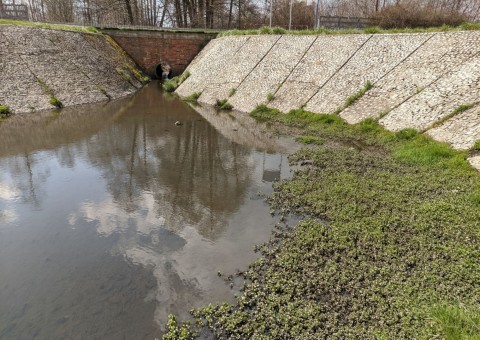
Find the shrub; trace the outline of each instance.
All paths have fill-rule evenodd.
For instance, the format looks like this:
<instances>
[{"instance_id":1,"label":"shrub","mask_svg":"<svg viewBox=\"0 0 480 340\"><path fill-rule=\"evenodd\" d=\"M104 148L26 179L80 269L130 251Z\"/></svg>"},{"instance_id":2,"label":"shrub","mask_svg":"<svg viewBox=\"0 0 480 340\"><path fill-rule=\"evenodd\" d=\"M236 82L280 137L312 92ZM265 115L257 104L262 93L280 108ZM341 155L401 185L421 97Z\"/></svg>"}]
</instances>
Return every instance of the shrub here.
<instances>
[{"instance_id":1,"label":"shrub","mask_svg":"<svg viewBox=\"0 0 480 340\"><path fill-rule=\"evenodd\" d=\"M425 6L421 7L417 6L403 6L399 4L385 7L385 8L375 14L372 18L375 23L382 28L400 28L437 27L445 25L450 26L458 26L467 21L467 18L462 14L458 12L447 10L443 10L435 9L430 6Z\"/></svg>"}]
</instances>

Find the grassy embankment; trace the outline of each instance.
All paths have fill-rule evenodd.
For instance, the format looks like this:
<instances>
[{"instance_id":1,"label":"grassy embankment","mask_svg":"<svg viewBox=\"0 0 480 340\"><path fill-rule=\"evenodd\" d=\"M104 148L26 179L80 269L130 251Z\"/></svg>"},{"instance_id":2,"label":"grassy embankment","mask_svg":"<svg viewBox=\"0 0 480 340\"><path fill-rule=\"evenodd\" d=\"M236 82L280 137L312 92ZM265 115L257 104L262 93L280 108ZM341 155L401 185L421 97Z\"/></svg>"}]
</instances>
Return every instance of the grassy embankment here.
<instances>
[{"instance_id":1,"label":"grassy embankment","mask_svg":"<svg viewBox=\"0 0 480 340\"><path fill-rule=\"evenodd\" d=\"M45 23L26 21L14 20L4 19L0 19L0 25L8 25L23 26L43 28L50 29L71 31L87 33L93 33L97 34L102 33L94 27L90 26L81 26L75 25L59 24Z\"/></svg>"},{"instance_id":2,"label":"grassy embankment","mask_svg":"<svg viewBox=\"0 0 480 340\"><path fill-rule=\"evenodd\" d=\"M260 248L262 256L242 275L246 278L243 292L234 305L209 306L194 312L197 322L194 326L178 326L173 316L169 321L169 330L164 339L189 338L202 327L209 327L219 338L240 339L253 338L264 339L296 338L301 339L334 338L352 338L409 339L413 338L480 339L480 176L465 160L469 152L456 151L410 129L394 133L386 131L370 118L357 125L348 125L336 115L317 115L297 109L285 114L265 106L258 106L250 115L281 130L295 128L301 135L297 140L311 145L289 156L290 162L299 167L292 179L276 183L274 194L267 199L280 215L297 214L305 218L297 227L276 230L271 241Z\"/></svg>"},{"instance_id":3,"label":"grassy embankment","mask_svg":"<svg viewBox=\"0 0 480 340\"><path fill-rule=\"evenodd\" d=\"M218 37L236 35L251 35L274 34L305 35L320 35L324 34L328 35L349 34L385 34L408 33L427 33L436 32L455 31L476 30L480 30L480 23L474 23L468 22L458 26L451 26L445 25L437 27L421 28L410 28L388 29L384 29L377 26L374 26L363 29L326 29L326 28L302 30L287 30L281 27L263 27L258 29L240 30L230 30L219 33Z\"/></svg>"}]
</instances>

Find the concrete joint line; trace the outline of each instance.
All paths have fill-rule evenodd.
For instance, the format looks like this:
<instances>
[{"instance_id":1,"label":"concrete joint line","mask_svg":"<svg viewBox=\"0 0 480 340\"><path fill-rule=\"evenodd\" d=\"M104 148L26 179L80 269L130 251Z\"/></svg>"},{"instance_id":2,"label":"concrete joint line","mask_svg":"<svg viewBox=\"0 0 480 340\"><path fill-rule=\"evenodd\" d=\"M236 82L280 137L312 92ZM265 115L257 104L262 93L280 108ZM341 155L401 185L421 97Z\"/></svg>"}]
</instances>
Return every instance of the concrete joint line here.
<instances>
[{"instance_id":1,"label":"concrete joint line","mask_svg":"<svg viewBox=\"0 0 480 340\"><path fill-rule=\"evenodd\" d=\"M372 33L357 49L330 77L321 85L313 95L311 95L303 105L307 106L311 99L316 96L321 89L328 83L330 82L332 78L340 72L350 61L365 45L373 36Z\"/></svg>"},{"instance_id":2,"label":"concrete joint line","mask_svg":"<svg viewBox=\"0 0 480 340\"><path fill-rule=\"evenodd\" d=\"M272 45L269 49L264 55L255 65L248 73L240 82L237 87L237 88L241 88L240 87L243 83L258 66L270 52L273 48L283 36L280 36ZM243 48L243 45L242 46Z\"/></svg>"},{"instance_id":3,"label":"concrete joint line","mask_svg":"<svg viewBox=\"0 0 480 340\"><path fill-rule=\"evenodd\" d=\"M48 96L44 91L42 86L40 84L39 79L29 66L25 59L19 53L15 52L14 52L18 59L24 64L25 68L29 71L36 81L36 87L37 85L40 89L40 93L41 93L46 96ZM5 34L1 33L5 38L6 41L11 45L13 44Z\"/></svg>"},{"instance_id":4,"label":"concrete joint line","mask_svg":"<svg viewBox=\"0 0 480 340\"><path fill-rule=\"evenodd\" d=\"M455 72L465 64L474 58L480 56L480 52L477 52L477 53L471 56L462 62L458 65L453 70L451 69L447 70L442 73L435 79L429 83L425 86L424 86L422 91L430 87L438 82L447 75ZM391 108L388 112L385 116L388 116L388 113L389 113L397 108L414 97L420 93L415 93L410 96L398 104ZM433 124L426 128L419 132L423 133L430 129L434 123L431 123ZM448 53L450 52L445 52L442 56ZM479 103L480 103L480 102L476 102L475 105ZM433 34L437 36L438 33ZM380 117L379 119L383 118L384 117Z\"/></svg>"},{"instance_id":5,"label":"concrete joint line","mask_svg":"<svg viewBox=\"0 0 480 340\"><path fill-rule=\"evenodd\" d=\"M305 51L294 67L292 69L288 75L289 76L285 77L281 84L279 85L275 91L274 90L273 96L277 95L276 94L279 90L290 77L295 70L303 59L304 59L309 50L311 49L314 43L318 40L318 35L306 49Z\"/></svg>"},{"instance_id":6,"label":"concrete joint line","mask_svg":"<svg viewBox=\"0 0 480 340\"><path fill-rule=\"evenodd\" d=\"M451 119L463 113L464 112L471 110L477 107L480 103L480 101L476 101L472 103L467 103L472 105L473 106L469 109L465 111L458 112L452 115L448 115L437 121L430 124L419 132L421 133L425 133L430 130L441 126Z\"/></svg>"},{"instance_id":7,"label":"concrete joint line","mask_svg":"<svg viewBox=\"0 0 480 340\"><path fill-rule=\"evenodd\" d=\"M419 48L420 48L437 34L438 33L433 33L424 41L420 44L410 53L401 60L393 67L387 72L383 75L376 81L372 83L374 85L380 81L388 75L398 67L405 61L415 53L417 52Z\"/></svg>"}]
</instances>

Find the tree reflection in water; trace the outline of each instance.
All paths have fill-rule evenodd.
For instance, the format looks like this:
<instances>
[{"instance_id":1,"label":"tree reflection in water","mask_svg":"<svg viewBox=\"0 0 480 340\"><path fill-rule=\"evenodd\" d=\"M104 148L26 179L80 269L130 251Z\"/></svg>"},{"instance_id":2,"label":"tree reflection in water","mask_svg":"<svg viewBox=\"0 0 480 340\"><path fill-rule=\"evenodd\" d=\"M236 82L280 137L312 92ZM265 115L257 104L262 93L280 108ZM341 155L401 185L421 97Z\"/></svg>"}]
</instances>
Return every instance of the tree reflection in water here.
<instances>
[{"instance_id":1,"label":"tree reflection in water","mask_svg":"<svg viewBox=\"0 0 480 340\"><path fill-rule=\"evenodd\" d=\"M267 238L272 224L266 205L251 199L258 190L268 190L269 184L261 179L272 171L265 168L263 152L251 151L251 145L245 146L226 138L215 129L223 125L216 116L215 128L190 107L159 91L156 83L152 83L135 96L108 104L67 109L61 112L24 117L15 117L0 124L0 133L4 142L0 147L0 212L0 231L16 221L19 233L35 239L35 249L42 253L53 252L57 247L41 228L64 234L70 230L86 233L93 224L97 234L101 234L110 246L104 250L148 269L154 276L156 287L140 287L134 282L115 291L116 297L126 293L130 306L132 290L143 300L155 302L155 321L162 324L170 312L185 314L189 306L200 305L208 301L231 299L232 294L216 275L217 270L231 271L246 264L255 257L251 251L253 244ZM36 270L35 260L24 254L25 272L32 272L46 299L62 304L57 292L48 289L54 279L75 294L86 295L85 291L66 277L59 281L61 267L54 270ZM275 144L265 136L266 140L259 139L258 149L269 152L267 159L279 165L275 173L283 174L288 172L287 164L281 163L281 153L274 153ZM42 307L32 302L35 298L26 293L20 297L9 297L17 305L19 299L36 307L23 314L17 328L26 322L35 322ZM15 265L19 244L4 247L0 265ZM82 314L89 310L90 299L81 300L72 306L54 309ZM67 323L56 330L44 329L42 334L68 337L71 331ZM62 260L71 267L84 264L79 256L61 252ZM96 262L85 275L95 282L96 270L108 271L107 262ZM106 316L98 321L97 330L87 336L108 334L108 325L100 321L111 320ZM0 277L0 286L15 287L16 276ZM78 238L67 235L62 247L68 249L68 241L80 248ZM238 135L253 130L234 128ZM24 336L26 331L15 329L12 334ZM34 208L12 204L19 200ZM54 216L42 216L46 211L55 211ZM108 307L115 316L117 305ZM70 298L64 297L63 305L70 303ZM242 140L256 139L249 135ZM0 307L0 322L4 312ZM85 317L85 322L92 323L91 319ZM178 120L183 125L174 126Z\"/></svg>"}]
</instances>

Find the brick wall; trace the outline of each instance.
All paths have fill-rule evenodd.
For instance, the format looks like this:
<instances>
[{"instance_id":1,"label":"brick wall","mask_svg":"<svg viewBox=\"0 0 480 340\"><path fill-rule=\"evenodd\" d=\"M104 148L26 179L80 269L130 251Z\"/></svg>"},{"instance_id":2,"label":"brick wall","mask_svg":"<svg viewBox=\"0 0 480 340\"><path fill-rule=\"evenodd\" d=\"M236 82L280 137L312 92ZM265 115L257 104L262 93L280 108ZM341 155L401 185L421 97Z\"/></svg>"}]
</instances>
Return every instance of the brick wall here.
<instances>
[{"instance_id":1,"label":"brick wall","mask_svg":"<svg viewBox=\"0 0 480 340\"><path fill-rule=\"evenodd\" d=\"M177 75L183 72L188 65L207 43L216 36L216 33L204 33L156 31L124 30L104 30L104 32L112 37L149 76L155 77L155 67L162 61L168 62L172 67L173 75Z\"/></svg>"}]
</instances>

